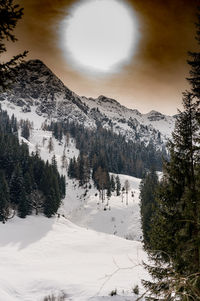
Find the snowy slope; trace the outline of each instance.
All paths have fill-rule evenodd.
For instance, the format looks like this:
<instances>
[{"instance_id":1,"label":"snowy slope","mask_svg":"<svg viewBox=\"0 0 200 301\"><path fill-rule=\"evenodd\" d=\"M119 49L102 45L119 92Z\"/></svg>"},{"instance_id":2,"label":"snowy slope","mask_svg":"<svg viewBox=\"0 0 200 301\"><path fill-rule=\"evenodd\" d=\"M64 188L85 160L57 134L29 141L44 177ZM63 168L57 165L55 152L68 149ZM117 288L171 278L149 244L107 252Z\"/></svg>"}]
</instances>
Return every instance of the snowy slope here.
<instances>
[{"instance_id":1,"label":"snowy slope","mask_svg":"<svg viewBox=\"0 0 200 301\"><path fill-rule=\"evenodd\" d=\"M53 155L55 155L60 173L66 176L67 183L66 190L66 196L59 211L62 214L74 223L80 226L130 239L140 241L142 234L140 224L139 189L140 179L125 175L119 175L121 184L123 187L125 180L128 180L130 184L130 190L128 194L128 205L126 201L126 195L117 197L114 192L109 200L106 199L103 204L99 199L99 194L97 190L94 186L92 180L90 181L91 189L88 188L89 184L85 187L80 187L78 181L69 179L66 170L61 168L61 157L63 153L65 143L64 138L60 144L54 137L53 140L54 149L50 154L48 148L48 142L53 133L41 130L41 126L45 119L44 117L38 116L35 112L27 113L20 112L20 107L5 101L2 104L2 108L8 111L10 116L14 113L18 120L25 117L29 119L33 124L33 130L31 131L30 142L23 138L20 138L29 145L30 153L36 151L36 144L42 159L51 161ZM70 158L77 157L80 151L75 146L72 137L68 146L66 149L66 156L69 164Z\"/></svg>"},{"instance_id":2,"label":"snowy slope","mask_svg":"<svg viewBox=\"0 0 200 301\"><path fill-rule=\"evenodd\" d=\"M14 113L17 119L29 119L33 124L30 141L18 137L29 145L30 152L36 151L36 144L42 159L51 161L52 155L56 156L60 173L65 174L67 182L67 193L60 210L61 216L49 219L39 216L32 216L23 220L16 217L5 224L0 224L0 260L1 264L0 283L0 301L43 301L44 297L53 293L58 295L63 293L67 295L66 300L79 301L99 301L103 300L134 301L136 297L131 290L138 284L142 293L140 280L148 277L141 264L142 260L146 260L146 255L143 251L141 243L133 240L140 240L141 236L139 209L139 186L140 180L126 175L119 175L122 185L128 178L130 185L127 205L125 195L122 203L122 197L113 195L110 199L108 205L99 201L98 192L91 183L91 189L85 188L80 188L78 182L67 178L66 170L61 168L61 158L64 147L64 139L61 144L53 138L54 149L50 154L47 145L52 133L48 131L44 131L40 128L47 117L36 114L37 107L32 105L31 112L22 113L22 107L5 100L1 102L3 109L7 110L10 116ZM72 138L66 149L67 159L78 156L79 152L76 148ZM118 296L110 298L109 293L117 288ZM116 236L130 238L128 240Z\"/></svg>"},{"instance_id":3,"label":"snowy slope","mask_svg":"<svg viewBox=\"0 0 200 301\"><path fill-rule=\"evenodd\" d=\"M130 184L130 190L128 194L128 204L126 204L126 195L124 194L122 203L122 195L117 197L114 193L109 200L106 199L103 203L99 199L99 195L96 189L92 186L91 190L87 188L88 192L85 196L85 189L79 187L77 181L73 180L68 180L67 190L68 192L62 208L60 210L67 218L76 224L84 227L126 238L140 241L142 236L140 221L139 192L139 187L140 179L124 175L119 175L120 181L123 185L126 179ZM132 192L134 193L134 197L132 196Z\"/></svg>"},{"instance_id":4,"label":"snowy slope","mask_svg":"<svg viewBox=\"0 0 200 301\"><path fill-rule=\"evenodd\" d=\"M53 218L49 219L42 217L35 217L31 216L24 220L17 218L10 221L4 225L0 223L0 260L1 264L0 285L0 300L5 301L42 301L44 297L53 293L56 294L63 292L68 296L66 300L82 301L91 300L135 300L132 288L137 284L141 287L140 279L148 277L141 264L142 260L146 260L146 255L142 250L141 243L126 240L109 235L99 233L76 226L64 218ZM117 288L118 294L124 297L119 299L110 297L100 298L102 296L108 296L111 291Z\"/></svg>"}]
</instances>

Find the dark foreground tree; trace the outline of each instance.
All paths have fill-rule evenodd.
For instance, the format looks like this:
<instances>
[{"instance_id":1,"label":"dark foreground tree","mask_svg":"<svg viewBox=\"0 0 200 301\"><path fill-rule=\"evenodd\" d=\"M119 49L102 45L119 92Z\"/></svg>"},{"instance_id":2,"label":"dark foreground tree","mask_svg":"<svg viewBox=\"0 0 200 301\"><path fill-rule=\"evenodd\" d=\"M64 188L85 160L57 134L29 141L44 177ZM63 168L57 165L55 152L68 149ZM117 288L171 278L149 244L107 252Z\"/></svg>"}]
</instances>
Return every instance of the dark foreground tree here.
<instances>
[{"instance_id":1,"label":"dark foreground tree","mask_svg":"<svg viewBox=\"0 0 200 301\"><path fill-rule=\"evenodd\" d=\"M192 67L189 80L192 86L191 92L186 91L183 95L183 103L184 111L178 115L172 140L169 144L170 162L165 162L164 167L164 176L158 188L158 192L155 198L156 204L156 209L152 216L150 223L148 252L155 265L147 267L155 282L143 282L149 291L149 296L146 300L169 300L196 301L200 300L200 147L199 143L200 123L199 121L200 117L200 82L198 73L200 69L200 53L190 54L190 55L193 59L189 63ZM200 41L200 32L198 29L197 34ZM197 27L200 28L200 23Z\"/></svg>"},{"instance_id":2,"label":"dark foreground tree","mask_svg":"<svg viewBox=\"0 0 200 301\"><path fill-rule=\"evenodd\" d=\"M5 42L8 41L14 42L17 41L17 40L13 32L19 19L21 19L21 18L23 14L23 9L18 6L20 5L15 4L13 0L0 0L0 55L5 52L6 52L6 47ZM26 56L27 52L26 51L22 54L19 54L15 56L9 61L4 63L5 62L0 62L0 91L8 87L9 83L10 85L14 79L14 72L16 72L16 67L19 62Z\"/></svg>"}]
</instances>

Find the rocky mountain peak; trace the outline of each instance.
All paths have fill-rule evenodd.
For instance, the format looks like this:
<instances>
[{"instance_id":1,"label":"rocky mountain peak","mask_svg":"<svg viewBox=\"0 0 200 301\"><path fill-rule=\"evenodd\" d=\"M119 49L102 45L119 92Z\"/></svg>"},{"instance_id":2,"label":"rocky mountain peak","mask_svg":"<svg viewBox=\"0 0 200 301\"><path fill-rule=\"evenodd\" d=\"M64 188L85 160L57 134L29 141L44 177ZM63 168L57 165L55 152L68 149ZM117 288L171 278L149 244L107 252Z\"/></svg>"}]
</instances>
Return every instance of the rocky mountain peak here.
<instances>
[{"instance_id":1,"label":"rocky mountain peak","mask_svg":"<svg viewBox=\"0 0 200 301\"><path fill-rule=\"evenodd\" d=\"M139 140L145 143L153 142L160 147L167 139L173 129L175 117L166 116L156 111L152 111L147 114L142 114L137 110L129 109L122 105L114 99L101 95L97 99L84 97L79 96L64 85L60 79L40 60L31 60L21 64L18 68L16 81L10 91L0 95L0 101L8 101L22 107L23 112L30 112L34 106L37 114L42 115L47 118L54 118L54 119L78 123L93 129L100 125L105 128L111 129L117 133L126 136L127 140Z\"/></svg>"},{"instance_id":2,"label":"rocky mountain peak","mask_svg":"<svg viewBox=\"0 0 200 301\"><path fill-rule=\"evenodd\" d=\"M148 119L151 121L158 121L164 119L165 119L165 115L164 115L161 113L157 111L153 110L151 111L147 114L146 114Z\"/></svg>"}]
</instances>

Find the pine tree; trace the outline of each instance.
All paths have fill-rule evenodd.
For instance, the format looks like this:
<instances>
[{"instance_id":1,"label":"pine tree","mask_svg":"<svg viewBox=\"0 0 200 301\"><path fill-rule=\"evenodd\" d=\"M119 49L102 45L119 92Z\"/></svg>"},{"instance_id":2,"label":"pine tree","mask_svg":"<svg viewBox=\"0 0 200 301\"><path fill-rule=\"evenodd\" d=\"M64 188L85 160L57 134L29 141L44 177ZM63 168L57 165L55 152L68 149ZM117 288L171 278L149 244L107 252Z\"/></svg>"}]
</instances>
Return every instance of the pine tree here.
<instances>
[{"instance_id":1,"label":"pine tree","mask_svg":"<svg viewBox=\"0 0 200 301\"><path fill-rule=\"evenodd\" d=\"M144 248L148 248L150 240L149 233L150 233L151 225L151 220L155 212L156 204L156 191L158 187L158 178L156 173L154 169L153 168L145 175L140 184L140 198L141 202L140 205L141 217L141 221L143 234L143 238Z\"/></svg>"},{"instance_id":2,"label":"pine tree","mask_svg":"<svg viewBox=\"0 0 200 301\"><path fill-rule=\"evenodd\" d=\"M198 101L200 98L200 67L200 52L193 52L189 51L189 58L187 62L191 68L190 72L190 76L186 79L190 82L192 92L195 97L197 97ZM198 8L197 21L195 24L196 26L197 31L196 32L196 40L198 41L198 45L200 45L200 8Z\"/></svg>"},{"instance_id":3,"label":"pine tree","mask_svg":"<svg viewBox=\"0 0 200 301\"><path fill-rule=\"evenodd\" d=\"M108 173L107 184L106 183L107 188L107 193L106 194L108 199L111 197L112 193L112 184L111 179Z\"/></svg>"},{"instance_id":4,"label":"pine tree","mask_svg":"<svg viewBox=\"0 0 200 301\"><path fill-rule=\"evenodd\" d=\"M15 169L12 175L9 187L10 189L10 199L12 204L18 205L20 201L20 198L21 192L23 189L24 181L22 173L22 170L19 164L15 167Z\"/></svg>"},{"instance_id":5,"label":"pine tree","mask_svg":"<svg viewBox=\"0 0 200 301\"><path fill-rule=\"evenodd\" d=\"M28 140L29 140L30 134L30 124L28 120L22 122L21 132L21 136Z\"/></svg>"},{"instance_id":6,"label":"pine tree","mask_svg":"<svg viewBox=\"0 0 200 301\"><path fill-rule=\"evenodd\" d=\"M25 186L29 184L27 183L25 184L22 172L20 165L17 165L13 173L10 184L10 197L11 203L17 206L18 212L19 217L23 218L27 215L31 213L31 210L27 195L25 190Z\"/></svg>"},{"instance_id":7,"label":"pine tree","mask_svg":"<svg viewBox=\"0 0 200 301\"><path fill-rule=\"evenodd\" d=\"M165 296L166 300L177 300L178 296L182 300L199 300L200 292L200 212L200 192L199 179L200 173L199 146L195 141L200 129L196 118L197 108L197 101L193 102L194 98L188 92L184 94L183 102L185 110L179 114L173 135L173 140L169 143L170 158L170 162L166 162L164 166L164 177L159 185L156 197L155 211L151 212L151 217L149 229L146 228L148 239L145 246L149 254L151 259L155 262L155 266L147 266L147 268L156 281L153 283L149 282L145 282L146 287L153 293L154 298L148 300L160 300L161 296Z\"/></svg>"},{"instance_id":8,"label":"pine tree","mask_svg":"<svg viewBox=\"0 0 200 301\"><path fill-rule=\"evenodd\" d=\"M14 42L17 40L13 32L17 24L18 20L20 20L23 14L23 9L18 6L20 5L16 5L13 0L2 0L4 1L0 1L0 54L6 52L6 47L4 41L10 41ZM20 54L15 56L9 61L5 63L0 63L0 90L7 88L8 86L14 79L15 74L16 70L15 68L22 59L26 56L27 52L22 53L24 54Z\"/></svg>"},{"instance_id":9,"label":"pine tree","mask_svg":"<svg viewBox=\"0 0 200 301\"><path fill-rule=\"evenodd\" d=\"M11 118L11 120L12 132L16 134L18 130L17 123L17 121L14 115L14 113Z\"/></svg>"},{"instance_id":10,"label":"pine tree","mask_svg":"<svg viewBox=\"0 0 200 301\"><path fill-rule=\"evenodd\" d=\"M77 168L77 163L75 157L72 159L70 159L68 170L68 176L71 178L77 178L77 173L78 175L77 171L78 167Z\"/></svg>"},{"instance_id":11,"label":"pine tree","mask_svg":"<svg viewBox=\"0 0 200 301\"><path fill-rule=\"evenodd\" d=\"M61 158L61 168L64 169L64 168L67 169L68 161L67 163L67 158L64 150L63 153L63 154Z\"/></svg>"},{"instance_id":12,"label":"pine tree","mask_svg":"<svg viewBox=\"0 0 200 301\"><path fill-rule=\"evenodd\" d=\"M78 157L77 162L78 173L77 177L79 181L79 183L81 186L84 185L85 181L84 165L84 159L82 154Z\"/></svg>"},{"instance_id":13,"label":"pine tree","mask_svg":"<svg viewBox=\"0 0 200 301\"><path fill-rule=\"evenodd\" d=\"M120 180L118 174L116 177L116 195L119 196L120 195L121 185Z\"/></svg>"},{"instance_id":14,"label":"pine tree","mask_svg":"<svg viewBox=\"0 0 200 301\"><path fill-rule=\"evenodd\" d=\"M58 207L57 200L55 191L51 186L48 194L48 195L45 200L43 206L43 211L46 217L50 218L51 217L56 214L57 211L59 206Z\"/></svg>"},{"instance_id":15,"label":"pine tree","mask_svg":"<svg viewBox=\"0 0 200 301\"><path fill-rule=\"evenodd\" d=\"M10 213L9 194L9 190L8 185L4 174L1 170L0 173L0 221L4 223L6 222L8 218Z\"/></svg>"},{"instance_id":16,"label":"pine tree","mask_svg":"<svg viewBox=\"0 0 200 301\"><path fill-rule=\"evenodd\" d=\"M169 145L170 157L170 162L165 164L165 170L164 179L161 185L159 193L159 201L160 201L158 209L161 214L170 219L170 226L167 232L167 236L173 241L169 246L169 254L174 260L174 262L178 271L182 271L185 269L189 272L195 272L200 271L200 250L198 244L198 240L200 239L199 224L200 209L199 204L200 200L198 199L199 189L196 183L197 167L200 163L198 156L199 151L199 147L196 143L196 138L199 133L199 128L196 117L197 113L197 104L192 93L186 92L183 98L184 111L179 113L173 135L173 141L171 141ZM165 207L161 206L164 201ZM176 251L174 255L174 247ZM175 235L175 241L173 238Z\"/></svg>"},{"instance_id":17,"label":"pine tree","mask_svg":"<svg viewBox=\"0 0 200 301\"><path fill-rule=\"evenodd\" d=\"M111 187L111 191L114 192L115 190L115 180L113 175L112 174L110 180L111 184L110 182Z\"/></svg>"},{"instance_id":18,"label":"pine tree","mask_svg":"<svg viewBox=\"0 0 200 301\"><path fill-rule=\"evenodd\" d=\"M52 137L49 138L48 147L49 153L50 153L54 150L54 146Z\"/></svg>"},{"instance_id":19,"label":"pine tree","mask_svg":"<svg viewBox=\"0 0 200 301\"><path fill-rule=\"evenodd\" d=\"M59 182L60 192L62 200L63 198L64 200L64 198L66 194L66 180L65 176L61 175Z\"/></svg>"},{"instance_id":20,"label":"pine tree","mask_svg":"<svg viewBox=\"0 0 200 301\"><path fill-rule=\"evenodd\" d=\"M20 218L24 218L28 215L31 214L31 209L30 202L27 195L26 195L24 186L22 186L20 192L18 196L18 215Z\"/></svg>"},{"instance_id":21,"label":"pine tree","mask_svg":"<svg viewBox=\"0 0 200 301\"><path fill-rule=\"evenodd\" d=\"M55 153L52 157L51 162L51 164L56 171L57 169L57 163Z\"/></svg>"},{"instance_id":22,"label":"pine tree","mask_svg":"<svg viewBox=\"0 0 200 301\"><path fill-rule=\"evenodd\" d=\"M164 176L158 188L158 192L156 196L156 209L151 220L151 228L149 234L149 240L148 251L156 266L146 266L155 280L154 282L144 282L145 286L149 289L152 294L150 300L181 300L185 301L200 300L200 184L200 148L199 143L200 121L199 123L200 89L199 73L200 67L200 53L189 54L193 58L188 62L192 67L189 80L192 89L183 93L183 102L184 112L179 112L172 138L168 146L170 154L170 161L164 163ZM199 42L200 40L200 23L197 24L198 29L197 34Z\"/></svg>"}]
</instances>

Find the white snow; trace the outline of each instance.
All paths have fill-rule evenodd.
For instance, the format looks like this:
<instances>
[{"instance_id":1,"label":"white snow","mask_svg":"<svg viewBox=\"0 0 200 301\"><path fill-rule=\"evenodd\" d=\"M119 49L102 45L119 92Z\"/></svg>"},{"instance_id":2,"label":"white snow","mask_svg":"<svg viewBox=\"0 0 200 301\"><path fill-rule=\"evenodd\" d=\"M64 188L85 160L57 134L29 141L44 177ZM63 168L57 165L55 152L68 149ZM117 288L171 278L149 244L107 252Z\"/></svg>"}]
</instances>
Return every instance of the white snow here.
<instances>
[{"instance_id":1,"label":"white snow","mask_svg":"<svg viewBox=\"0 0 200 301\"><path fill-rule=\"evenodd\" d=\"M106 207L107 199L102 203L99 199L98 192L91 181L91 189L80 187L78 181L68 179L66 170L61 168L61 157L63 153L65 142L63 137L61 144L53 138L54 150L50 153L48 149L48 140L53 136L51 132L42 130L41 126L45 118L36 114L34 110L30 113L21 113L21 108L5 101L1 103L3 109L7 110L10 117L13 113L17 119L27 119L34 123L29 142L24 138L18 137L29 145L30 153L36 151L36 144L42 159L51 161L52 155L56 156L59 171L66 176L67 185L65 198L62 206L59 210L61 217L48 219L41 216L32 216L23 220L16 217L5 224L0 224L0 260L1 264L0 283L0 301L43 301L44 297L53 293L58 295L63 292L68 296L66 300L78 301L117 300L127 301L137 299L131 290L138 284L142 293L141 279L149 278L142 265L142 261L147 259L140 242L141 236L139 205L139 189L140 179L124 175L119 175L122 186L127 179L130 184L130 190L128 196L128 204L126 204L126 194L122 203L122 196L112 195ZM71 137L65 152L69 164L69 159L78 156L79 151L75 146L75 141ZM116 288L118 293L117 297L109 297L109 293Z\"/></svg>"},{"instance_id":2,"label":"white snow","mask_svg":"<svg viewBox=\"0 0 200 301\"><path fill-rule=\"evenodd\" d=\"M24 120L28 119L29 121L34 123L34 128L36 129L40 129L42 124L45 120L46 119L42 116L40 116L35 112L36 108L37 107L31 107L32 111L30 112L23 113L25 112L23 112L21 107L7 101L2 101L1 104L2 110L6 110L9 116L12 116L13 113L19 122L21 118L22 119Z\"/></svg>"},{"instance_id":3,"label":"white snow","mask_svg":"<svg viewBox=\"0 0 200 301\"><path fill-rule=\"evenodd\" d=\"M128 180L130 184L130 190L128 194L128 206L126 203L126 194L124 194L122 203L122 195L117 197L115 192L108 201L106 196L106 199L103 203L99 198L99 194L92 184L92 189L87 189L88 192L86 196L84 194L86 190L80 187L78 181L72 180L67 180L67 195L60 212L64 214L68 219L78 225L98 231L111 234L134 240L141 240L142 234L140 224L139 190L140 179L125 175L119 175L120 181L123 187L125 180ZM132 197L132 193L134 193L134 197Z\"/></svg>"},{"instance_id":4,"label":"white snow","mask_svg":"<svg viewBox=\"0 0 200 301\"><path fill-rule=\"evenodd\" d=\"M32 216L23 220L16 217L4 225L0 223L0 260L1 264L0 283L0 300L5 301L42 301L44 297L53 293L65 292L68 297L66 300L86 301L87 300L101 300L100 297L109 295L110 292L116 288L118 292L123 298L119 299L112 298L112 300L136 300L131 289L137 285L141 286L140 279L148 277L142 265L142 260L146 260L146 256L142 249L141 243L127 240L86 229L76 226L63 217L48 219L44 217L38 217ZM110 300L107 296L102 300Z\"/></svg>"},{"instance_id":5,"label":"white snow","mask_svg":"<svg viewBox=\"0 0 200 301\"><path fill-rule=\"evenodd\" d=\"M114 130L117 132L117 128L119 128L121 132L127 135L127 131L131 131L131 130L127 123L129 119L135 119L141 124L150 128L155 129L160 131L163 136L165 142L170 137L175 125L175 120L173 116L164 115L163 114L163 119L157 120L153 120L149 118L153 116L157 113L161 115L161 114L155 111L152 111L147 114L141 114L139 111L127 108L116 101L111 99L107 99L107 102L102 102L101 97L94 99L90 98L82 97L82 101L91 109L94 108L98 108L98 110L113 121L115 122ZM126 119L126 124L121 123L119 119ZM130 137L131 139L131 134Z\"/></svg>"}]
</instances>

